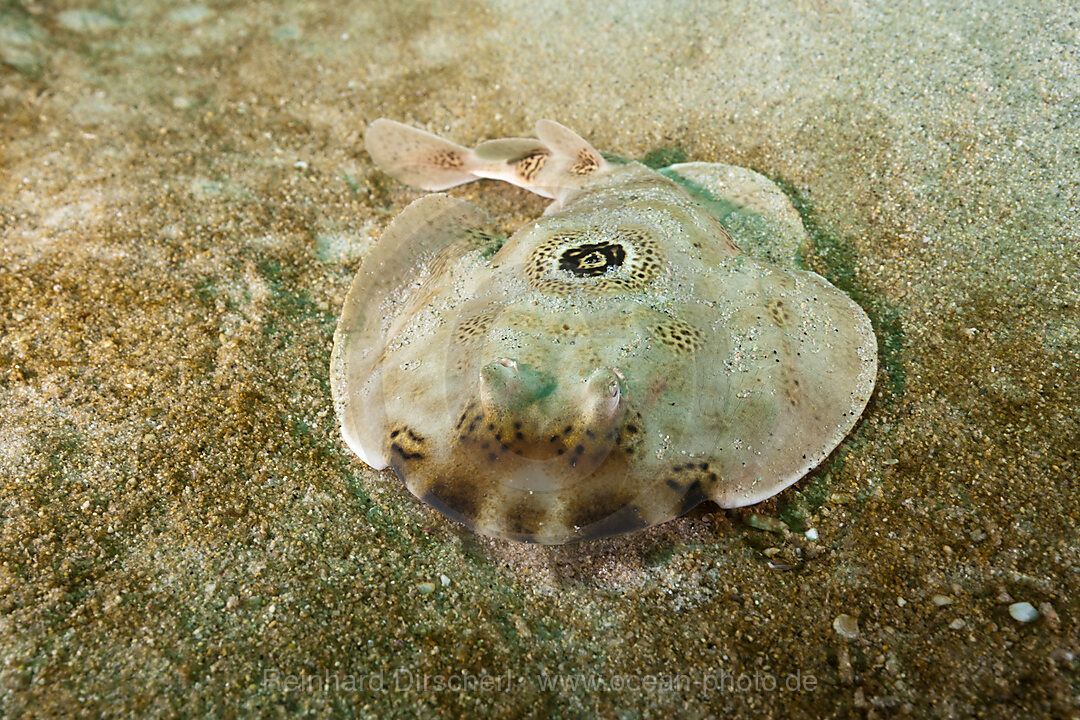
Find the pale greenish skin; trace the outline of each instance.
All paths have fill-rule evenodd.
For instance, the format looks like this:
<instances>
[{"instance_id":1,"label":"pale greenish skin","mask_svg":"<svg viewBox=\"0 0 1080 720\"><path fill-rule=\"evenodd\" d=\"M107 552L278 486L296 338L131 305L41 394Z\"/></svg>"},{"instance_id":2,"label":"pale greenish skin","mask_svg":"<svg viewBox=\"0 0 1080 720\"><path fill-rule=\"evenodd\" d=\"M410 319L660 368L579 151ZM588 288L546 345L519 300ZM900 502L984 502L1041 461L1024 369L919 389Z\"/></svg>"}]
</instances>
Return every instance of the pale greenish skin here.
<instances>
[{"instance_id":1,"label":"pale greenish skin","mask_svg":"<svg viewBox=\"0 0 1080 720\"><path fill-rule=\"evenodd\" d=\"M612 164L574 134L553 123L537 125L541 140L512 140L483 144L475 152L396 123L377 121L366 137L371 156L390 174L431 190L487 176L507 180L556 199L545 215L521 228L505 243L489 234L490 219L471 204L443 194L424 196L405 209L362 263L337 329L331 372L336 409L348 445L374 469L390 466L416 496L481 533L500 538L557 544L651 526L676 517L707 498L727 508L752 504L778 493L822 461L852 428L872 393L877 365L875 336L865 312L820 276L794 267L794 253L806 239L802 225L783 193L761 175L729 166L690 162L670 169L719 198L762 236L744 253L708 204L666 176L637 163Z\"/></svg>"}]
</instances>

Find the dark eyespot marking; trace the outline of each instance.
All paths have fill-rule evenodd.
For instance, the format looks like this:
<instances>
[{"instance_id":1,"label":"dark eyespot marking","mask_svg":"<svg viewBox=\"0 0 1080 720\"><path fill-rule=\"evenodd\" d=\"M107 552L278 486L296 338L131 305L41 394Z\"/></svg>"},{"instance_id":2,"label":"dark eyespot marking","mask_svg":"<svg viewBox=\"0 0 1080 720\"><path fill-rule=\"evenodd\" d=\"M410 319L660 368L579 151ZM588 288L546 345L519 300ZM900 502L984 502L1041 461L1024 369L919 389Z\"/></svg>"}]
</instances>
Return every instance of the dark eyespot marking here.
<instances>
[{"instance_id":1,"label":"dark eyespot marking","mask_svg":"<svg viewBox=\"0 0 1080 720\"><path fill-rule=\"evenodd\" d=\"M639 291L647 287L659 274L661 253L658 244L650 231L643 228L629 227L613 229L597 227L574 231L563 231L539 243L531 253L525 269L531 287L545 293L564 296L577 288L591 295L620 294Z\"/></svg>"},{"instance_id":2,"label":"dark eyespot marking","mask_svg":"<svg viewBox=\"0 0 1080 720\"><path fill-rule=\"evenodd\" d=\"M594 277L606 273L609 269L621 266L626 259L626 250L620 245L608 242L587 243L570 248L564 251L559 258L559 269L573 274L580 277Z\"/></svg>"}]
</instances>

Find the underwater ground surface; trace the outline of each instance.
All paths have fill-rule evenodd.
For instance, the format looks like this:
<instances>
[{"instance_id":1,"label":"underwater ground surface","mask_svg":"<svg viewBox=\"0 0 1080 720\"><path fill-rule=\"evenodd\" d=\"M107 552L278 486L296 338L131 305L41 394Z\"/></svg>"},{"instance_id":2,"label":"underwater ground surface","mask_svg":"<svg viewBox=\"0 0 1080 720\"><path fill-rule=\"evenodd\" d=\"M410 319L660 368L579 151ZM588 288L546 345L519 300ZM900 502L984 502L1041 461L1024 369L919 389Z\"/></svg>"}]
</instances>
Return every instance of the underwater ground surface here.
<instances>
[{"instance_id":1,"label":"underwater ground surface","mask_svg":"<svg viewBox=\"0 0 1080 720\"><path fill-rule=\"evenodd\" d=\"M5 717L114 716L609 717L927 717L1076 718L1080 712L1080 462L1080 249L1080 16L1073 3L618 2L584 12L572 3L7 2L0 4L0 708ZM529 133L537 118L555 118L601 149L663 165L690 159L743 165L776 180L793 198L813 239L803 263L847 292L869 312L880 342L878 387L859 425L824 464L776 499L735 512L703 504L685 517L634 535L552 549L483 539L416 501L389 472L372 473L340 441L329 393L328 364L336 318L358 264L393 217L419 194L375 170L361 143L366 124L385 115L466 143ZM490 210L509 232L543 211L544 199L488 181L452 191Z\"/></svg>"}]
</instances>

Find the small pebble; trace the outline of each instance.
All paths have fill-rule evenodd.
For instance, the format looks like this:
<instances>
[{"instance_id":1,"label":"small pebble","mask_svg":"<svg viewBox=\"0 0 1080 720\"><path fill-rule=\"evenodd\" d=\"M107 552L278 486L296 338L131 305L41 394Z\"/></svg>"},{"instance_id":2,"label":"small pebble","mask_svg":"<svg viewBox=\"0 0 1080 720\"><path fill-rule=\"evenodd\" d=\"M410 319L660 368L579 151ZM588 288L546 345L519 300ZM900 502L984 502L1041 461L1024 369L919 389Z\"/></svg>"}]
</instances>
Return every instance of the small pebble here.
<instances>
[{"instance_id":1,"label":"small pebble","mask_svg":"<svg viewBox=\"0 0 1080 720\"><path fill-rule=\"evenodd\" d=\"M449 577L444 574L440 574L439 579L443 586L449 585L451 581Z\"/></svg>"},{"instance_id":2,"label":"small pebble","mask_svg":"<svg viewBox=\"0 0 1080 720\"><path fill-rule=\"evenodd\" d=\"M1039 604L1038 612L1044 617L1047 624L1052 630L1059 630L1061 626L1060 618L1052 605L1048 602L1044 602Z\"/></svg>"},{"instance_id":3,"label":"small pebble","mask_svg":"<svg viewBox=\"0 0 1080 720\"><path fill-rule=\"evenodd\" d=\"M98 33L119 27L121 23L116 17L93 9L72 9L61 12L57 17L58 24L63 28L77 32L92 33Z\"/></svg>"},{"instance_id":4,"label":"small pebble","mask_svg":"<svg viewBox=\"0 0 1080 720\"><path fill-rule=\"evenodd\" d=\"M1038 611L1028 602L1019 602L1009 605L1009 611L1010 615L1019 622L1024 623L1029 623L1035 620L1039 617Z\"/></svg>"},{"instance_id":5,"label":"small pebble","mask_svg":"<svg viewBox=\"0 0 1080 720\"><path fill-rule=\"evenodd\" d=\"M435 584L431 582L424 582L417 585L418 592L422 595L428 595L434 592L436 588Z\"/></svg>"},{"instance_id":6,"label":"small pebble","mask_svg":"<svg viewBox=\"0 0 1080 720\"><path fill-rule=\"evenodd\" d=\"M762 515L752 514L747 518L747 524L754 528L770 532L779 533L785 532L788 528L784 522L776 518Z\"/></svg>"},{"instance_id":7,"label":"small pebble","mask_svg":"<svg viewBox=\"0 0 1080 720\"><path fill-rule=\"evenodd\" d=\"M954 601L950 596L938 594L932 597L932 601L935 606L940 607L952 604Z\"/></svg>"},{"instance_id":8,"label":"small pebble","mask_svg":"<svg viewBox=\"0 0 1080 720\"><path fill-rule=\"evenodd\" d=\"M816 528L809 528L805 533L805 537L809 540L816 540L819 538L819 534Z\"/></svg>"},{"instance_id":9,"label":"small pebble","mask_svg":"<svg viewBox=\"0 0 1080 720\"><path fill-rule=\"evenodd\" d=\"M966 624L964 620L959 618L955 619L949 624L949 628L953 630L960 630L964 628Z\"/></svg>"},{"instance_id":10,"label":"small pebble","mask_svg":"<svg viewBox=\"0 0 1080 720\"><path fill-rule=\"evenodd\" d=\"M853 639L857 637L859 633L858 622L856 618L846 614L840 614L833 620L833 629L840 635L848 639Z\"/></svg>"},{"instance_id":11,"label":"small pebble","mask_svg":"<svg viewBox=\"0 0 1080 720\"><path fill-rule=\"evenodd\" d=\"M1051 653L1050 658L1056 662L1069 666L1072 664L1075 659L1075 655L1063 648L1056 648Z\"/></svg>"}]
</instances>

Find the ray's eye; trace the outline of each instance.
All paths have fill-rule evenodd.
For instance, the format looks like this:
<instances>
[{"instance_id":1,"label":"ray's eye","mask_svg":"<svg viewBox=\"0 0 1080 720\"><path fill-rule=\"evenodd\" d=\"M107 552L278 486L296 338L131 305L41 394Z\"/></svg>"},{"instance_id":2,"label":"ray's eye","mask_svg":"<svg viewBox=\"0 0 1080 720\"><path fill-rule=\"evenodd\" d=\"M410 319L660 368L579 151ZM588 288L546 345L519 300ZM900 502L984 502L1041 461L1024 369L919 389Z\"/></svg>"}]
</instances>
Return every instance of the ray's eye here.
<instances>
[{"instance_id":1,"label":"ray's eye","mask_svg":"<svg viewBox=\"0 0 1080 720\"><path fill-rule=\"evenodd\" d=\"M612 268L621 266L626 258L626 251L620 244L608 242L582 244L564 251L559 258L559 268L581 277L594 277L603 274Z\"/></svg>"}]
</instances>

